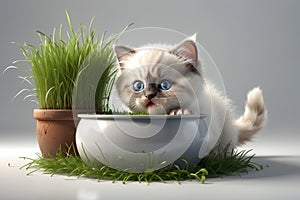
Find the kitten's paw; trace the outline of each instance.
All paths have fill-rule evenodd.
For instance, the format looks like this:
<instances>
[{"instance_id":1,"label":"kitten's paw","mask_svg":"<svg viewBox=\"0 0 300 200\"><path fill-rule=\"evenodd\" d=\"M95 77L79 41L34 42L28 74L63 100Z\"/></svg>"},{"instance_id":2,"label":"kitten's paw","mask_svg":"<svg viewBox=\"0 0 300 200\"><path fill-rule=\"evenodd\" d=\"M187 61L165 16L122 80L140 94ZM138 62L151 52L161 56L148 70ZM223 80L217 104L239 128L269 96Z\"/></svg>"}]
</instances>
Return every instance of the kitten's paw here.
<instances>
[{"instance_id":1,"label":"kitten's paw","mask_svg":"<svg viewBox=\"0 0 300 200\"><path fill-rule=\"evenodd\" d=\"M192 111L191 111L187 109L174 109L176 110L172 110L169 115L188 115L192 114Z\"/></svg>"}]
</instances>

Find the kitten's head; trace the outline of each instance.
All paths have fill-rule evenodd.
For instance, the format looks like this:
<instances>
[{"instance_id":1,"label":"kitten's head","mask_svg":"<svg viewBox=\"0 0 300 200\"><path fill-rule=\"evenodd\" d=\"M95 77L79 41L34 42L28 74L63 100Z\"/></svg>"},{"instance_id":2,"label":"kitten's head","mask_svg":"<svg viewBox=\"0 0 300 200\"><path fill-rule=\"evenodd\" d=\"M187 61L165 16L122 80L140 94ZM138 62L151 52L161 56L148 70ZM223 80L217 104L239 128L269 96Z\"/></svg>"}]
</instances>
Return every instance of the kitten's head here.
<instances>
[{"instance_id":1,"label":"kitten's head","mask_svg":"<svg viewBox=\"0 0 300 200\"><path fill-rule=\"evenodd\" d=\"M123 102L128 106L131 111L136 112L146 111L150 114L167 114L174 109L185 108L189 106L195 99L195 84L197 84L197 90L202 87L203 81L202 83L200 64L198 60L197 48L195 42L191 37L173 48L168 48L164 49L152 47L145 47L136 49L132 49L124 46L114 46L119 63L119 75L116 82L116 86L119 96Z\"/></svg>"}]
</instances>

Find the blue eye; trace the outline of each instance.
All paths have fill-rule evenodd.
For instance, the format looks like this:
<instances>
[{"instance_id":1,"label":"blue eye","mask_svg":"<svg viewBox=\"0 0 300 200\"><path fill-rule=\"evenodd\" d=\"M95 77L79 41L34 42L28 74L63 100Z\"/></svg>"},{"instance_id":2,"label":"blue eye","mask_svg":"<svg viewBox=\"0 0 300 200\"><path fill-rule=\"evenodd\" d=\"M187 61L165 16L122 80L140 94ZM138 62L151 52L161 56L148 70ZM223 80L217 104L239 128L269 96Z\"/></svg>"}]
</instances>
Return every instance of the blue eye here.
<instances>
[{"instance_id":1,"label":"blue eye","mask_svg":"<svg viewBox=\"0 0 300 200\"><path fill-rule=\"evenodd\" d=\"M141 81L135 81L133 85L133 89L138 92L143 90L144 88L144 83Z\"/></svg>"},{"instance_id":2,"label":"blue eye","mask_svg":"<svg viewBox=\"0 0 300 200\"><path fill-rule=\"evenodd\" d=\"M160 88L163 90L168 90L172 87L172 83L171 82L167 80L163 80L160 84Z\"/></svg>"}]
</instances>

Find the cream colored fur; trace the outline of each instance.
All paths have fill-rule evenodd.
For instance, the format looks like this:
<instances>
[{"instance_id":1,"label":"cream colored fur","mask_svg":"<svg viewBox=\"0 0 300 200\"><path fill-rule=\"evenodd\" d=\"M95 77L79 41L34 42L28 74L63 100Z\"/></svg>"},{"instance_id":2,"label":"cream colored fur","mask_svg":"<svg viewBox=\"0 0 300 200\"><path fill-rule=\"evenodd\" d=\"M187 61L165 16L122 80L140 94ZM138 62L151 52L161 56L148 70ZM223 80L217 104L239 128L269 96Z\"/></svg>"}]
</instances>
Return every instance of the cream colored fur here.
<instances>
[{"instance_id":1,"label":"cream colored fur","mask_svg":"<svg viewBox=\"0 0 300 200\"><path fill-rule=\"evenodd\" d=\"M165 46L165 48L154 48L155 45L134 49L121 46L116 46L116 51L120 65L120 71L116 83L116 87L121 100L133 111L138 112L146 109L150 114L206 114L208 127L208 148L203 150L203 154L207 153L214 147L224 147L230 142L232 147L243 144L252 139L253 135L259 131L262 127L265 119L265 110L262 92L259 88L255 88L248 93L244 114L240 118L236 119L235 114L229 101L214 88L205 77L202 71L202 67L197 55L195 40L190 38L175 47ZM157 85L164 79L170 80L173 84L170 90L157 93L151 100L155 106L146 107L148 101L146 97L147 86L145 86L145 91L139 92L133 91L132 87L134 80L140 80L145 83L153 83Z\"/></svg>"}]
</instances>

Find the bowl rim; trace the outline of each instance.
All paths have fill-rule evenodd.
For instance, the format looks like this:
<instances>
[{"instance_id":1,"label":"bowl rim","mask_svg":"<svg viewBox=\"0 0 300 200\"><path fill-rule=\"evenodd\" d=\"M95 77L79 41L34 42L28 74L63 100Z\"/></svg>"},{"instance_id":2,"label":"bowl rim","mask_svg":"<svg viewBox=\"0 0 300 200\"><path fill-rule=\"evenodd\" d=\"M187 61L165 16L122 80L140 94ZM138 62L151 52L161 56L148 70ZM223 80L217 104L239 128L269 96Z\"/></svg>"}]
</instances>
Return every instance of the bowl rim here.
<instances>
[{"instance_id":1,"label":"bowl rim","mask_svg":"<svg viewBox=\"0 0 300 200\"><path fill-rule=\"evenodd\" d=\"M187 119L203 119L207 117L208 116L204 114L196 115L124 115L116 114L118 115L110 114L78 114L77 116L82 119L104 119L108 120L117 119L143 119L147 120L148 119L157 120L166 119L170 120Z\"/></svg>"}]
</instances>

